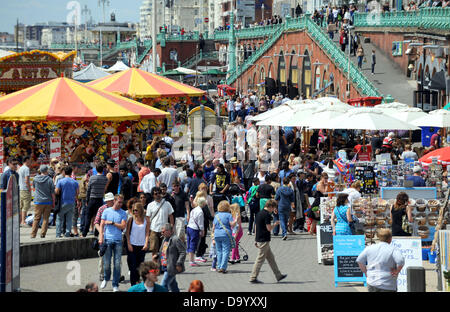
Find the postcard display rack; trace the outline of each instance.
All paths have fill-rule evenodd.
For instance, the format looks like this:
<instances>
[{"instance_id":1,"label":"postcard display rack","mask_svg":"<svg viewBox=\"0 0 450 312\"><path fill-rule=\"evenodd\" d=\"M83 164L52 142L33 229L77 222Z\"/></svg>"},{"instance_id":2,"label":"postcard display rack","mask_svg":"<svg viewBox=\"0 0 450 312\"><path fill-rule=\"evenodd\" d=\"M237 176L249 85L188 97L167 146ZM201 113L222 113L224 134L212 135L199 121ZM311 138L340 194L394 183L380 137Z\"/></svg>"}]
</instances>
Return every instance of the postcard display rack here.
<instances>
[{"instance_id":1,"label":"postcard display rack","mask_svg":"<svg viewBox=\"0 0 450 312\"><path fill-rule=\"evenodd\" d=\"M358 235L365 235L366 239L366 245L374 244L376 237L376 230L380 228L391 228L392 222L390 218L390 207L395 203L395 199L386 200L378 197L363 197L353 203L353 214L363 226L363 233L355 233ZM444 199L410 199L409 204L412 207L413 221L410 225L412 230L412 235L421 237L423 245L430 245L433 239L435 229L439 216L439 212L444 203ZM321 204L321 223L330 221L333 210L336 205L336 198L326 198ZM321 257L325 258L329 258L333 256L328 248Z\"/></svg>"},{"instance_id":2,"label":"postcard display rack","mask_svg":"<svg viewBox=\"0 0 450 312\"><path fill-rule=\"evenodd\" d=\"M377 173L377 178L379 187L404 187L404 181L407 176L413 175L414 162L409 162L399 161L397 165L394 165L390 163L380 163L376 164L375 169Z\"/></svg>"},{"instance_id":3,"label":"postcard display rack","mask_svg":"<svg viewBox=\"0 0 450 312\"><path fill-rule=\"evenodd\" d=\"M431 164L429 166L427 172L427 178L426 182L427 186L434 187L436 187L437 198L442 198L444 197L444 193L447 189L443 189L442 183L443 177L443 169L442 165L436 163L437 159L433 159Z\"/></svg>"}]
</instances>

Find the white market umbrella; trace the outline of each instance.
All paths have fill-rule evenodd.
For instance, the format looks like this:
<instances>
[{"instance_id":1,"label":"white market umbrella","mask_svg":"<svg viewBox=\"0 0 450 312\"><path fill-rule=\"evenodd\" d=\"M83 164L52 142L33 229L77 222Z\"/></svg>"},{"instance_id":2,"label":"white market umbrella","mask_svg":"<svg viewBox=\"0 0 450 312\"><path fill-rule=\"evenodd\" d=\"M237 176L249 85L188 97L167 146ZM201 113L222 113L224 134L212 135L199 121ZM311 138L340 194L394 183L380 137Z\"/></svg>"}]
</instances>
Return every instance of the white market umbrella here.
<instances>
[{"instance_id":1,"label":"white market umbrella","mask_svg":"<svg viewBox=\"0 0 450 312\"><path fill-rule=\"evenodd\" d=\"M297 108L298 107L306 108L302 105L309 105L313 104L318 107L322 105L322 103L318 102L319 101L308 99L304 99L306 100L290 100L278 106L277 107L255 116L250 119L250 120L257 121L261 121L270 118L276 117L283 113L287 112L291 112Z\"/></svg>"},{"instance_id":2,"label":"white market umbrella","mask_svg":"<svg viewBox=\"0 0 450 312\"><path fill-rule=\"evenodd\" d=\"M258 126L271 126L294 127L304 127L311 114L317 109L317 104L305 104L307 105L295 106L293 109L284 111L270 117L271 118L266 118L262 120L257 123Z\"/></svg>"},{"instance_id":3,"label":"white market umbrella","mask_svg":"<svg viewBox=\"0 0 450 312\"><path fill-rule=\"evenodd\" d=\"M424 112L423 111L422 109L415 107L408 107L406 108L402 108L392 113L391 116L400 120L404 122L411 123L413 123L411 122L420 118L428 116L428 114Z\"/></svg>"},{"instance_id":4,"label":"white market umbrella","mask_svg":"<svg viewBox=\"0 0 450 312\"><path fill-rule=\"evenodd\" d=\"M117 72L127 70L131 68L129 67L121 61L117 61L113 66L105 70L108 72Z\"/></svg>"},{"instance_id":5,"label":"white market umbrella","mask_svg":"<svg viewBox=\"0 0 450 312\"><path fill-rule=\"evenodd\" d=\"M319 97L321 98L317 98L313 101L316 101L322 104L338 106L345 107L349 108L347 109L353 108L353 106L343 102L337 98L333 97Z\"/></svg>"},{"instance_id":6,"label":"white market umbrella","mask_svg":"<svg viewBox=\"0 0 450 312\"><path fill-rule=\"evenodd\" d=\"M321 129L342 129L365 130L420 130L417 126L407 123L390 116L379 109L368 107L362 107L358 108L354 108L342 115L333 119Z\"/></svg>"},{"instance_id":7,"label":"white market umbrella","mask_svg":"<svg viewBox=\"0 0 450 312\"><path fill-rule=\"evenodd\" d=\"M309 120L306 122L306 126L312 129L329 129L328 127L329 123L333 121L336 118L346 113L350 109L343 106L336 106L332 107L326 106L328 107L321 107L312 112L313 113L309 116Z\"/></svg>"},{"instance_id":8,"label":"white market umbrella","mask_svg":"<svg viewBox=\"0 0 450 312\"><path fill-rule=\"evenodd\" d=\"M385 103L377 105L376 106L377 109L380 109L387 113L394 113L401 109L405 109L409 107L407 104L405 104L398 102L394 102L390 103Z\"/></svg>"},{"instance_id":9,"label":"white market umbrella","mask_svg":"<svg viewBox=\"0 0 450 312\"><path fill-rule=\"evenodd\" d=\"M252 117L251 120L254 121L260 121L264 120L268 118L271 118L287 111L293 112L295 109L295 105L292 105L287 102L277 107Z\"/></svg>"},{"instance_id":10,"label":"white market umbrella","mask_svg":"<svg viewBox=\"0 0 450 312\"><path fill-rule=\"evenodd\" d=\"M417 126L424 127L437 127L441 128L450 127L450 111L443 109L439 109L437 110L431 111L430 113L423 117L412 121L411 123Z\"/></svg>"}]
</instances>

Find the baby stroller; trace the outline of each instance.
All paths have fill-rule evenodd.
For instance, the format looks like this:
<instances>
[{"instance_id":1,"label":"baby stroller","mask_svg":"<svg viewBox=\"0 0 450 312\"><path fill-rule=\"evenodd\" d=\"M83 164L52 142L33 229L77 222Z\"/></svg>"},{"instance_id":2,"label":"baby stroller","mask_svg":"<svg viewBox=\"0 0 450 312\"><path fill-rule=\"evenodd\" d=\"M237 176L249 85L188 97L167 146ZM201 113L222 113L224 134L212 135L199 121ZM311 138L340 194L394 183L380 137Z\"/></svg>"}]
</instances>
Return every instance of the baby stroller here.
<instances>
[{"instance_id":1,"label":"baby stroller","mask_svg":"<svg viewBox=\"0 0 450 312\"><path fill-rule=\"evenodd\" d=\"M248 259L248 254L244 248L242 247L240 243L239 242L238 247L241 254L241 251L244 255L242 257L243 261L247 261Z\"/></svg>"}]
</instances>

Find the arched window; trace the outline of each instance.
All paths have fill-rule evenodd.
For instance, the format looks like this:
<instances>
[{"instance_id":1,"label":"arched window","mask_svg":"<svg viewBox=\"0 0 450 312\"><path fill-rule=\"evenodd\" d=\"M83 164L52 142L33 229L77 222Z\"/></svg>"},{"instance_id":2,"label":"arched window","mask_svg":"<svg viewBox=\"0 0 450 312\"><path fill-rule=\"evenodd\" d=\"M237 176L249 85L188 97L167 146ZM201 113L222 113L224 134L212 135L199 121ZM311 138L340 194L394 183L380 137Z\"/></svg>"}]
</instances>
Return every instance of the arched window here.
<instances>
[{"instance_id":1,"label":"arched window","mask_svg":"<svg viewBox=\"0 0 450 312\"><path fill-rule=\"evenodd\" d=\"M273 63L270 63L268 72L268 76L269 78L273 78Z\"/></svg>"},{"instance_id":2,"label":"arched window","mask_svg":"<svg viewBox=\"0 0 450 312\"><path fill-rule=\"evenodd\" d=\"M284 86L286 85L286 64L284 55L283 51L280 51L278 67L278 79L283 87Z\"/></svg>"},{"instance_id":3,"label":"arched window","mask_svg":"<svg viewBox=\"0 0 450 312\"><path fill-rule=\"evenodd\" d=\"M314 85L315 91L316 91L320 89L321 75L320 71L320 67L318 66L316 66L315 73L315 87Z\"/></svg>"},{"instance_id":4,"label":"arched window","mask_svg":"<svg viewBox=\"0 0 450 312\"><path fill-rule=\"evenodd\" d=\"M311 62L309 54L310 53L306 50L305 50L303 59L302 72L302 90L303 98L305 99L310 98L311 94L311 86L312 82L311 71Z\"/></svg>"},{"instance_id":5,"label":"arched window","mask_svg":"<svg viewBox=\"0 0 450 312\"><path fill-rule=\"evenodd\" d=\"M292 54L291 59L289 75L289 79L292 85L292 87L295 91L294 94L295 92L298 96L298 57L295 51L294 50L290 53Z\"/></svg>"}]
</instances>

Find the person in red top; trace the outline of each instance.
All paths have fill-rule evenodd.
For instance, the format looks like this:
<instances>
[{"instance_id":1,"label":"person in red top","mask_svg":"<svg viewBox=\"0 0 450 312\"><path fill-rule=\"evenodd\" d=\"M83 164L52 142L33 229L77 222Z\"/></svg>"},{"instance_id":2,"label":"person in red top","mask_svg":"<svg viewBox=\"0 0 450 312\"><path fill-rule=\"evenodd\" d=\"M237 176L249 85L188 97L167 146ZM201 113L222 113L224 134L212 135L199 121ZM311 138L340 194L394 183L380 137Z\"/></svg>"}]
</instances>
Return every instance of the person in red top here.
<instances>
[{"instance_id":1,"label":"person in red top","mask_svg":"<svg viewBox=\"0 0 450 312\"><path fill-rule=\"evenodd\" d=\"M151 172L149 168L145 166L145 162L143 158L139 158L136 163L137 163L137 167L140 169L138 173L139 180L138 184L138 188L137 190L139 193L142 192L140 185L143 178L143 177Z\"/></svg>"},{"instance_id":2,"label":"person in red top","mask_svg":"<svg viewBox=\"0 0 450 312\"><path fill-rule=\"evenodd\" d=\"M430 143L431 148L432 146L432 150L433 150L437 149L441 147L440 145L441 141L441 137L438 132L431 136Z\"/></svg>"},{"instance_id":3,"label":"person in red top","mask_svg":"<svg viewBox=\"0 0 450 312\"><path fill-rule=\"evenodd\" d=\"M384 138L382 145L382 149L386 152L390 153L392 150L394 141L393 139L395 135L393 132L390 132L387 137Z\"/></svg>"}]
</instances>

